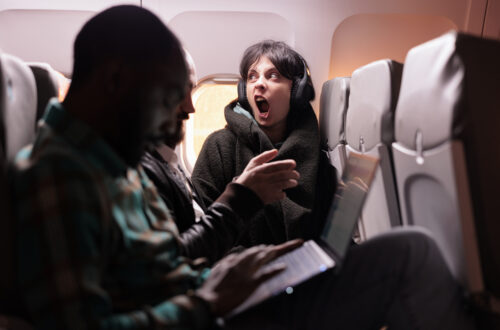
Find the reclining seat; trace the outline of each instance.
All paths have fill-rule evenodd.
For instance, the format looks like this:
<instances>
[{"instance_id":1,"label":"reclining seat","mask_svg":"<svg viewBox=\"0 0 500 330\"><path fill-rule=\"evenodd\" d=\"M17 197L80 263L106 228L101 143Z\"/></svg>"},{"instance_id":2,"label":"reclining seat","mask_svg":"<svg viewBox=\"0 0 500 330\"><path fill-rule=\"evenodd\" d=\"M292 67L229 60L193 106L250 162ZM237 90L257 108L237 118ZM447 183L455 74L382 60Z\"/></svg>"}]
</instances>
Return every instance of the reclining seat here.
<instances>
[{"instance_id":1,"label":"reclining seat","mask_svg":"<svg viewBox=\"0 0 500 330\"><path fill-rule=\"evenodd\" d=\"M34 122L36 106L36 93L34 79L28 67L17 58L0 52L0 263L2 267L0 274L0 329L31 329L30 325L20 318L23 313L20 301L16 300L17 296L14 287L15 278L14 269L14 224L10 204L10 197L6 175L7 161L7 155L11 160L19 149L33 140L34 136Z\"/></svg>"},{"instance_id":2,"label":"reclining seat","mask_svg":"<svg viewBox=\"0 0 500 330\"><path fill-rule=\"evenodd\" d=\"M28 63L29 66L33 73L35 79L37 91L37 103L36 122L41 119L45 111L45 109L49 101L53 97L58 97L59 93L59 82L56 71L48 64L44 63Z\"/></svg>"},{"instance_id":3,"label":"reclining seat","mask_svg":"<svg viewBox=\"0 0 500 330\"><path fill-rule=\"evenodd\" d=\"M359 230L362 239L367 239L401 224L390 147L394 139L394 112L399 92L403 64L390 60L379 60L359 68L353 72L350 87L349 106L346 117L346 147L347 153L366 154L379 158L380 162L365 203L359 224Z\"/></svg>"},{"instance_id":4,"label":"reclining seat","mask_svg":"<svg viewBox=\"0 0 500 330\"><path fill-rule=\"evenodd\" d=\"M491 307L496 298L500 297L500 204L498 200L500 183L500 71L500 43L451 32L414 48L407 55L395 120L396 141L393 145L394 162L403 222L410 225L418 225L428 228L434 235L454 276L472 293L480 293L484 304ZM497 309L500 305L496 299Z\"/></svg>"},{"instance_id":5,"label":"reclining seat","mask_svg":"<svg viewBox=\"0 0 500 330\"><path fill-rule=\"evenodd\" d=\"M320 103L320 129L322 140L322 148L327 154L331 164L336 168L339 179L342 175L346 161L345 140L345 117L348 105L350 77L338 77L325 82L322 88Z\"/></svg>"},{"instance_id":6,"label":"reclining seat","mask_svg":"<svg viewBox=\"0 0 500 330\"><path fill-rule=\"evenodd\" d=\"M19 59L11 55L4 53L0 55L0 111L4 117L5 133L5 138L2 142L7 161L12 160L20 149L34 140L35 134L35 127L37 100L37 96L35 80L31 71L28 66Z\"/></svg>"}]
</instances>

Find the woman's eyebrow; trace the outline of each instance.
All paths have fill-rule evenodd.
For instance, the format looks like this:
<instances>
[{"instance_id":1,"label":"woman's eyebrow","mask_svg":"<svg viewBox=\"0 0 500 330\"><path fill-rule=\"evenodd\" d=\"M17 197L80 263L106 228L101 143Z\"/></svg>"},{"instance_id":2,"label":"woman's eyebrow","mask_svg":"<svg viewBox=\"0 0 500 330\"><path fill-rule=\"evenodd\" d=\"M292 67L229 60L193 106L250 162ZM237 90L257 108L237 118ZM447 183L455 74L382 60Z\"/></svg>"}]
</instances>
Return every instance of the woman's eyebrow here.
<instances>
[{"instance_id":1,"label":"woman's eyebrow","mask_svg":"<svg viewBox=\"0 0 500 330\"><path fill-rule=\"evenodd\" d=\"M248 78L250 75L258 74L256 70L254 69L249 69L247 75Z\"/></svg>"},{"instance_id":2,"label":"woman's eyebrow","mask_svg":"<svg viewBox=\"0 0 500 330\"><path fill-rule=\"evenodd\" d=\"M281 76L281 74L277 68L275 67L270 68L266 69L264 73L266 74L270 74L275 73Z\"/></svg>"}]
</instances>

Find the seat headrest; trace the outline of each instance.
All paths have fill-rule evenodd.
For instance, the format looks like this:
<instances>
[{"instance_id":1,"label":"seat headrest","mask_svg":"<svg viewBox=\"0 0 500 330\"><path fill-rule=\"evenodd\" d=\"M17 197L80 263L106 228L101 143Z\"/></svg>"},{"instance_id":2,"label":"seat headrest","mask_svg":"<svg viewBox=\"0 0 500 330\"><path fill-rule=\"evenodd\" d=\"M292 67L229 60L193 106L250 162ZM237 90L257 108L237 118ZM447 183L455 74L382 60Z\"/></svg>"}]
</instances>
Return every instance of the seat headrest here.
<instances>
[{"instance_id":1,"label":"seat headrest","mask_svg":"<svg viewBox=\"0 0 500 330\"><path fill-rule=\"evenodd\" d=\"M19 59L9 54L0 54L0 113L2 113L5 132L2 141L6 155L7 160L11 160L21 148L34 141L35 131L36 105L37 97L35 80L31 71L28 66Z\"/></svg>"},{"instance_id":2,"label":"seat headrest","mask_svg":"<svg viewBox=\"0 0 500 330\"><path fill-rule=\"evenodd\" d=\"M326 143L329 147L333 147L345 140L345 116L348 105L350 77L339 77L327 81L323 84L320 101L320 128Z\"/></svg>"},{"instance_id":3,"label":"seat headrest","mask_svg":"<svg viewBox=\"0 0 500 330\"><path fill-rule=\"evenodd\" d=\"M36 82L37 94L37 107L36 122L43 116L44 112L49 100L53 97L58 97L59 91L59 82L55 71L49 64L45 63L28 63L29 66L33 73Z\"/></svg>"},{"instance_id":4,"label":"seat headrest","mask_svg":"<svg viewBox=\"0 0 500 330\"><path fill-rule=\"evenodd\" d=\"M346 140L348 145L358 151L368 151L380 143L389 144L394 141L394 112L399 93L403 64L394 61L386 59L374 62L359 68L353 72L350 87L349 105L346 117Z\"/></svg>"},{"instance_id":5,"label":"seat headrest","mask_svg":"<svg viewBox=\"0 0 500 330\"><path fill-rule=\"evenodd\" d=\"M415 47L409 51L406 58L400 95L395 116L395 128L396 140L407 148L417 150L417 138L421 141L423 150L432 148L452 138L453 121L461 102L464 86L465 68L456 48L457 32L451 32Z\"/></svg>"}]
</instances>

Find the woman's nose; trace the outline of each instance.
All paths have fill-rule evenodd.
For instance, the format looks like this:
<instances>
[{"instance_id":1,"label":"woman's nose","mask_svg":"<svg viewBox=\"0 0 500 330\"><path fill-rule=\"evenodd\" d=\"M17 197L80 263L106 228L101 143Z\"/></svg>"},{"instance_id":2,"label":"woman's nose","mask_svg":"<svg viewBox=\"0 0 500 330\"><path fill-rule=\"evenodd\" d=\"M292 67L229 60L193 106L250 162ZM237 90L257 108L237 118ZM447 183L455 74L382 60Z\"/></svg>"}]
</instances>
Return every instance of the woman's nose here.
<instances>
[{"instance_id":1,"label":"woman's nose","mask_svg":"<svg viewBox=\"0 0 500 330\"><path fill-rule=\"evenodd\" d=\"M264 89L266 85L265 86L265 82L264 77L260 76L262 77L259 77L255 84L255 87L259 89Z\"/></svg>"}]
</instances>

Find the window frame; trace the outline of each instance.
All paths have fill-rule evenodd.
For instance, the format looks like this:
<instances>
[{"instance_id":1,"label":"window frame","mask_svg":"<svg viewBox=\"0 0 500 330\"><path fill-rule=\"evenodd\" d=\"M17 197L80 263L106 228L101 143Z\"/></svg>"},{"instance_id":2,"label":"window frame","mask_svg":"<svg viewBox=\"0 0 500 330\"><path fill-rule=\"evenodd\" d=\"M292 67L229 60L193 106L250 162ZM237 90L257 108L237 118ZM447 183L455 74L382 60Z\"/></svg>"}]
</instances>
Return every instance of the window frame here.
<instances>
[{"instance_id":1,"label":"window frame","mask_svg":"<svg viewBox=\"0 0 500 330\"><path fill-rule=\"evenodd\" d=\"M193 119L194 116L190 116L189 120L186 121L185 128L185 135L183 140L179 145L176 150L184 168L191 174L197 159L197 156L194 151L194 141L193 134L194 130ZM198 92L202 86L209 85L237 85L241 78L239 74L224 73L219 74L211 74L199 79L196 85L191 92L192 101L194 106L200 96Z\"/></svg>"}]
</instances>

